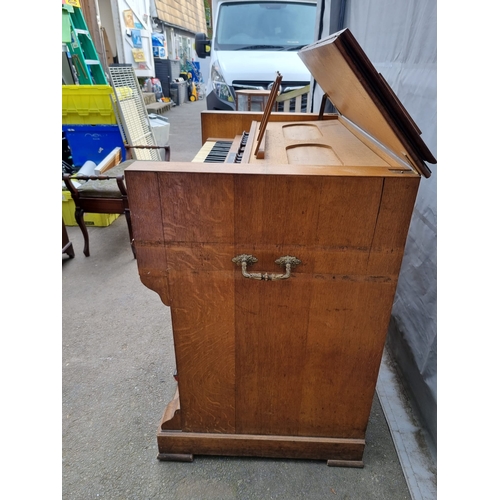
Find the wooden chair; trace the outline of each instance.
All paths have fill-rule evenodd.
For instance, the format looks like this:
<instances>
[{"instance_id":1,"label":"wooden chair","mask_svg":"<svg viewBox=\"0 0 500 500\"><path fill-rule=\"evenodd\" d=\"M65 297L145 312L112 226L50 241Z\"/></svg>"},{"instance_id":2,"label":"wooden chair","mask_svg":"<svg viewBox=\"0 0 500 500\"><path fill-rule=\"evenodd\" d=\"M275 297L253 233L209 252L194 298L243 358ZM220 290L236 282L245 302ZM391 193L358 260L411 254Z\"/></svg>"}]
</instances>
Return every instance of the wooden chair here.
<instances>
[{"instance_id":1,"label":"wooden chair","mask_svg":"<svg viewBox=\"0 0 500 500\"><path fill-rule=\"evenodd\" d=\"M63 218L62 223L62 254L67 254L70 258L74 258L75 254L74 251L73 246L69 238L65 224Z\"/></svg>"},{"instance_id":2,"label":"wooden chair","mask_svg":"<svg viewBox=\"0 0 500 500\"><path fill-rule=\"evenodd\" d=\"M306 85L306 86L280 95L276 98L276 102L281 110L281 106L279 106L279 103L283 103L283 112L291 112L291 103L294 102L294 109L293 111L298 113L302 111L302 98L304 94L307 94L307 111L310 107L311 96L310 91L310 85Z\"/></svg>"},{"instance_id":3,"label":"wooden chair","mask_svg":"<svg viewBox=\"0 0 500 500\"><path fill-rule=\"evenodd\" d=\"M236 111L252 111L255 106L259 107L260 111L264 111L265 108L271 93L271 90L265 90L246 89L235 91L236 97ZM240 101L244 103L243 108L240 104Z\"/></svg>"},{"instance_id":4,"label":"wooden chair","mask_svg":"<svg viewBox=\"0 0 500 500\"><path fill-rule=\"evenodd\" d=\"M304 95L307 94L307 109L309 109L311 99L310 84L303 87L277 96L273 105L273 111L292 112L302 112L302 100ZM253 111L253 105L260 106L260 111L264 111L269 98L271 97L271 90L258 90L247 89L236 91L236 110L245 111ZM241 109L240 101L244 101L244 107Z\"/></svg>"},{"instance_id":5,"label":"wooden chair","mask_svg":"<svg viewBox=\"0 0 500 500\"><path fill-rule=\"evenodd\" d=\"M82 232L84 240L84 255L89 257L89 236L84 220L84 213L111 214L124 214L126 218L132 250L135 258L135 251L133 241L133 232L130 215L124 171L134 160L130 159L122 162L120 147L116 149L105 158L95 169L101 175L77 175L63 174L63 180L75 203L75 218ZM132 149L165 149L165 161L170 161L170 146L131 146L125 145L128 158ZM77 181L77 186L72 181Z\"/></svg>"}]
</instances>

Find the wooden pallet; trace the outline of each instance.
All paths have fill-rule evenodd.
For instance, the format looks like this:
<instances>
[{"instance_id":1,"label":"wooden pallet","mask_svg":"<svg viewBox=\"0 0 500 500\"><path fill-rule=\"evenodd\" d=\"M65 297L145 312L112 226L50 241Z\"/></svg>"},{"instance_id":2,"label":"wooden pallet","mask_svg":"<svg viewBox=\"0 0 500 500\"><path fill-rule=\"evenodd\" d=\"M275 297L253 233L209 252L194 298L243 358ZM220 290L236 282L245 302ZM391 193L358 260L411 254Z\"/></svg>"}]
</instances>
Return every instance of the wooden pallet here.
<instances>
[{"instance_id":1,"label":"wooden pallet","mask_svg":"<svg viewBox=\"0 0 500 500\"><path fill-rule=\"evenodd\" d=\"M157 102L150 104L146 105L146 108L149 114L150 113L161 114L165 113L171 109L171 102Z\"/></svg>"},{"instance_id":2,"label":"wooden pallet","mask_svg":"<svg viewBox=\"0 0 500 500\"><path fill-rule=\"evenodd\" d=\"M142 94L144 101L145 105L153 104L157 102L156 99L156 94L151 92L152 93L143 92Z\"/></svg>"}]
</instances>

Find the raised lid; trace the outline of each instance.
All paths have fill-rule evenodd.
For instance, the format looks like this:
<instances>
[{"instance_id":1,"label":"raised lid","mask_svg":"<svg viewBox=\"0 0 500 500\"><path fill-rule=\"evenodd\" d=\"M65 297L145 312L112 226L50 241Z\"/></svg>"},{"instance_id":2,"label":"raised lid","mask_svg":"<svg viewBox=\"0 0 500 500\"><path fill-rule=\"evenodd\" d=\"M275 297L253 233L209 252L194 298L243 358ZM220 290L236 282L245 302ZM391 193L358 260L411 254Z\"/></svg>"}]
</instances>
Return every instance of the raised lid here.
<instances>
[{"instance_id":1,"label":"raised lid","mask_svg":"<svg viewBox=\"0 0 500 500\"><path fill-rule=\"evenodd\" d=\"M376 70L352 34L347 28L317 42L303 48L298 54L315 79L337 109L339 113L388 148L406 163L411 163L424 177L430 177L431 172L425 162L436 163L436 160L420 136L420 131L402 104L382 76Z\"/></svg>"}]
</instances>

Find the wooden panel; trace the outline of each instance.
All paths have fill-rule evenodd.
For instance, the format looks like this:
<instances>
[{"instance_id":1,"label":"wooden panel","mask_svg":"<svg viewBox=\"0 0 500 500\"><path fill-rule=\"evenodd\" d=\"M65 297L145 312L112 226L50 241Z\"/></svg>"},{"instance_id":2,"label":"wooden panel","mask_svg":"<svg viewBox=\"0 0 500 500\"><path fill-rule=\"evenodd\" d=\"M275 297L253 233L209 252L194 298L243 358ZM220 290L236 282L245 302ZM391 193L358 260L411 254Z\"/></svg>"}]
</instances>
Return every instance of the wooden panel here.
<instances>
[{"instance_id":1,"label":"wooden panel","mask_svg":"<svg viewBox=\"0 0 500 500\"><path fill-rule=\"evenodd\" d=\"M211 163L170 162L135 161L125 170L131 171L203 173L204 174L219 173L240 174L274 174L288 176L298 175L303 176L333 176L340 177L344 176L359 177L406 177L410 176L419 177L417 173L399 168L390 167L386 168L369 166L354 167L350 165L334 166L321 166L277 164Z\"/></svg>"},{"instance_id":2,"label":"wooden panel","mask_svg":"<svg viewBox=\"0 0 500 500\"><path fill-rule=\"evenodd\" d=\"M233 265L231 261L233 254L232 242L234 238L232 176L177 173L160 173L159 178L159 197L157 201L158 210L162 215L163 228L168 256L168 274L172 294L171 305L180 399L182 430L190 431L234 432L234 308Z\"/></svg>"},{"instance_id":3,"label":"wooden panel","mask_svg":"<svg viewBox=\"0 0 500 500\"><path fill-rule=\"evenodd\" d=\"M365 440L325 438L311 438L239 434L228 435L211 433L201 433L166 432L158 434L159 453L167 455L174 454L189 454L250 456L282 458L309 459L322 459L326 460L339 458L353 462L361 461L365 444Z\"/></svg>"},{"instance_id":4,"label":"wooden panel","mask_svg":"<svg viewBox=\"0 0 500 500\"><path fill-rule=\"evenodd\" d=\"M214 262L219 259L228 263L225 267L231 267L231 252L220 248L203 246L189 248L169 247L170 285L173 291L172 306L172 319L180 398L182 430L187 431L235 432L235 406L234 299L233 270L225 271L209 270L211 266L199 267L200 261Z\"/></svg>"},{"instance_id":5,"label":"wooden panel","mask_svg":"<svg viewBox=\"0 0 500 500\"><path fill-rule=\"evenodd\" d=\"M228 243L233 241L233 177L229 175L212 175L204 173L173 173L169 175L160 174L161 187L160 198L161 207L165 223L165 240L171 242L223 242Z\"/></svg>"},{"instance_id":6,"label":"wooden panel","mask_svg":"<svg viewBox=\"0 0 500 500\"><path fill-rule=\"evenodd\" d=\"M227 138L232 138L244 131L249 132L252 121L261 121L263 116L263 112L203 111L201 114L202 140L203 145L210 137ZM272 113L269 118L269 122L281 121L294 122L298 121L313 120L318 116L310 113ZM331 114L324 114L324 120L336 120L338 116Z\"/></svg>"},{"instance_id":7,"label":"wooden panel","mask_svg":"<svg viewBox=\"0 0 500 500\"><path fill-rule=\"evenodd\" d=\"M303 263L295 272L342 274L365 274L378 214L383 184L382 178L330 177L268 176L238 176L235 180L235 217L243 222L235 227L235 242L238 253L253 253L258 246L260 254L255 256L260 259L259 267L275 268L274 260L282 255L276 254L298 253Z\"/></svg>"},{"instance_id":8,"label":"wooden panel","mask_svg":"<svg viewBox=\"0 0 500 500\"><path fill-rule=\"evenodd\" d=\"M293 164L320 165L341 165L342 162L333 149L333 148L327 145L319 144L297 144L286 147L286 152L288 163Z\"/></svg>"},{"instance_id":9,"label":"wooden panel","mask_svg":"<svg viewBox=\"0 0 500 500\"><path fill-rule=\"evenodd\" d=\"M272 175L256 175L254 176L236 176L235 181L235 217L239 222L235 229L235 242L243 248L247 245L259 244L282 245L301 245L306 246L314 241L316 233L315 223L319 214L317 205L309 197L320 188L321 180L307 177L300 177Z\"/></svg>"},{"instance_id":10,"label":"wooden panel","mask_svg":"<svg viewBox=\"0 0 500 500\"><path fill-rule=\"evenodd\" d=\"M236 280L235 314L236 318L236 412L237 432L246 433L285 435L300 435L299 418L301 392L307 381L303 379L302 367L304 354L307 343L307 326L311 284L299 279L271 282L245 279L240 274ZM261 269L275 271L275 267Z\"/></svg>"},{"instance_id":11,"label":"wooden panel","mask_svg":"<svg viewBox=\"0 0 500 500\"><path fill-rule=\"evenodd\" d=\"M284 164L345 166L356 167L380 167L386 169L390 167L401 167L400 163L386 154L372 142L369 147L362 141L342 123L338 120L322 121L269 123L266 132L265 158L260 160L251 155L249 159L253 164ZM300 148L305 148L304 154L300 154ZM255 150L255 143L251 149Z\"/></svg>"},{"instance_id":12,"label":"wooden panel","mask_svg":"<svg viewBox=\"0 0 500 500\"><path fill-rule=\"evenodd\" d=\"M344 249L348 248L355 250L368 251L371 245L375 223L377 218L383 183L381 178L361 178L343 177L337 179L323 178L318 188L322 194L315 238L315 244L329 248Z\"/></svg>"},{"instance_id":13,"label":"wooden panel","mask_svg":"<svg viewBox=\"0 0 500 500\"><path fill-rule=\"evenodd\" d=\"M303 351L304 358L300 367L303 383L300 387L300 435L325 436L338 436L356 438L364 437L371 407L395 289L396 281L386 281L367 276L363 277L337 277L326 279L315 279L309 304L306 347Z\"/></svg>"},{"instance_id":14,"label":"wooden panel","mask_svg":"<svg viewBox=\"0 0 500 500\"><path fill-rule=\"evenodd\" d=\"M360 463L369 416L408 227L420 177L410 174L384 177L300 175L269 173L237 174L235 165L218 174L170 164L155 171L141 167L126 174L134 220L140 224L135 241L141 252L140 269L141 278L155 266L154 276L168 279L178 377L180 410L177 402L171 404L158 435L159 450L164 459L189 456L194 453L307 458L322 458ZM302 261L285 281L252 280L244 277L232 258L244 252L259 258L249 271L276 273L283 272L274 261L283 255L294 255ZM162 246L168 258L158 258ZM340 444L330 440L347 439Z\"/></svg>"},{"instance_id":15,"label":"wooden panel","mask_svg":"<svg viewBox=\"0 0 500 500\"><path fill-rule=\"evenodd\" d=\"M357 77L335 45L324 41L321 45L315 45L313 49L307 50L299 54L311 73L321 75L318 81L332 100L339 111L372 136L377 138L380 142L403 158L401 151L410 156L408 149L396 135L379 108L373 101L370 95L364 87L360 85ZM325 58L329 61L328 65L325 69Z\"/></svg>"},{"instance_id":16,"label":"wooden panel","mask_svg":"<svg viewBox=\"0 0 500 500\"><path fill-rule=\"evenodd\" d=\"M397 179L393 178L385 179L378 217L371 250L367 268L368 273L374 275L398 275L400 270L409 227L420 182L420 178L410 177Z\"/></svg>"},{"instance_id":17,"label":"wooden panel","mask_svg":"<svg viewBox=\"0 0 500 500\"><path fill-rule=\"evenodd\" d=\"M236 321L236 419L238 432L311 436L364 437L369 415L395 288L395 281L353 280L312 279L302 274L287 282L275 282L241 281L236 288L236 314L241 318L245 316L245 322ZM266 286L266 294L257 294L253 289Z\"/></svg>"},{"instance_id":18,"label":"wooden panel","mask_svg":"<svg viewBox=\"0 0 500 500\"><path fill-rule=\"evenodd\" d=\"M302 49L298 54L340 113L387 147L404 161L409 157L422 175L430 177L430 171L424 161L437 162L421 138L419 131L400 102L387 84L375 69L349 30L345 29Z\"/></svg>"},{"instance_id":19,"label":"wooden panel","mask_svg":"<svg viewBox=\"0 0 500 500\"><path fill-rule=\"evenodd\" d=\"M167 276L166 253L163 234L163 225L161 214L158 210L159 191L158 178L156 172L139 173L125 169L125 177L127 184L128 197L131 217L134 234L134 245L141 282L147 287L158 293L164 304L170 305L170 294Z\"/></svg>"},{"instance_id":20,"label":"wooden panel","mask_svg":"<svg viewBox=\"0 0 500 500\"><path fill-rule=\"evenodd\" d=\"M319 436L364 437L396 284L396 278L365 275L379 212L384 180L376 178L313 178L274 176L241 177L236 178L235 203L235 241L237 253L250 253L260 260L251 268L261 272L278 272L274 259L284 255L293 255L302 260L289 280L277 282L253 281L237 275L235 291L236 361L236 430L244 433ZM350 270L352 275L338 274Z\"/></svg>"}]
</instances>

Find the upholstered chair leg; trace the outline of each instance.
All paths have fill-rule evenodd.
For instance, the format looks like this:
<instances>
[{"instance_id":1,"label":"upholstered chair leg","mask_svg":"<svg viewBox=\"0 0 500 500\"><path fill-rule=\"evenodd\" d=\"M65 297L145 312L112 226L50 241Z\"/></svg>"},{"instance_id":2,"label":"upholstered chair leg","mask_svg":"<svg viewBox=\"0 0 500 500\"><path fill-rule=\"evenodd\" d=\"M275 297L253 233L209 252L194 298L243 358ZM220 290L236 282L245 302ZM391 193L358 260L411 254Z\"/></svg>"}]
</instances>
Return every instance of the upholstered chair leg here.
<instances>
[{"instance_id":1,"label":"upholstered chair leg","mask_svg":"<svg viewBox=\"0 0 500 500\"><path fill-rule=\"evenodd\" d=\"M89 239L88 232L86 226L84 222L84 211L81 209L76 208L75 213L75 218L82 232L84 240L84 247L83 252L86 257L90 256L89 251Z\"/></svg>"}]
</instances>

